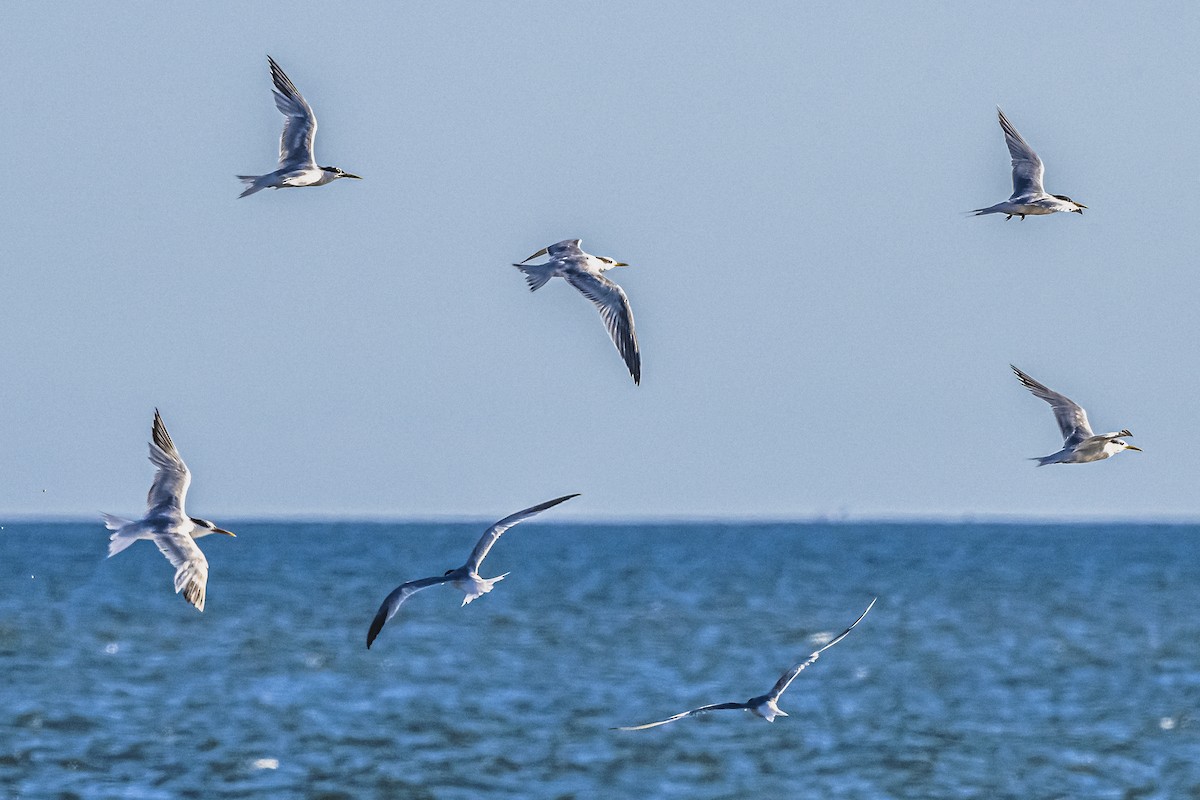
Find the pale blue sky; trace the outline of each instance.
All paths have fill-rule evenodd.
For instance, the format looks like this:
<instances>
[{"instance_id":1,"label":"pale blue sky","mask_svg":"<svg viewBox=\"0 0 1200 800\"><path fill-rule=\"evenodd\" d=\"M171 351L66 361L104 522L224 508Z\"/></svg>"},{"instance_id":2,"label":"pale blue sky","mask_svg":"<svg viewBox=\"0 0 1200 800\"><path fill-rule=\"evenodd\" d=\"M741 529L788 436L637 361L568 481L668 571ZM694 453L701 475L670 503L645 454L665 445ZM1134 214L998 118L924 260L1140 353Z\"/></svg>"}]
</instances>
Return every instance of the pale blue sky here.
<instances>
[{"instance_id":1,"label":"pale blue sky","mask_svg":"<svg viewBox=\"0 0 1200 800\"><path fill-rule=\"evenodd\" d=\"M0 354L0 514L137 513L152 473L145 447L156 405L195 475L188 509L216 520L245 515L498 516L567 491L584 493L562 516L1054 515L1200 516L1192 424L1200 389L1197 349L1197 71L1200 10L1189 4L1138 8L1116 4L383 3L365 4L7 4L0 12L1 142L6 153ZM591 305L560 280L531 296L511 262L565 237L636 266L615 275L632 300L643 356L643 385L634 387ZM265 54L275 56L318 113L317 159L365 176L365 180L239 199L235 174L273 170L282 120L272 102ZM1098 431L1129 427L1144 450L1090 466L1035 469L1026 458L1054 452L1061 442L1050 412L1008 373L1010 361L1086 406ZM1047 162L1047 189L1088 204L1087 213L1010 221L961 213L1005 199L1012 188L997 103Z\"/></svg>"}]
</instances>

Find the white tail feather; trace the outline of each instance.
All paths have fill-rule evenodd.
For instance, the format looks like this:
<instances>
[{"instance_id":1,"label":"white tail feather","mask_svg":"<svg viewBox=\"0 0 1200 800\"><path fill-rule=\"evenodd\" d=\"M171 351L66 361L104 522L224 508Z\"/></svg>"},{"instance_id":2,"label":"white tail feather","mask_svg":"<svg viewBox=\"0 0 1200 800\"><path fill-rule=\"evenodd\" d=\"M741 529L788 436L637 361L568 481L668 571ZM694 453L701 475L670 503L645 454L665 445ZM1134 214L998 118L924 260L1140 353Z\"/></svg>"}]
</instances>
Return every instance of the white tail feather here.
<instances>
[{"instance_id":1,"label":"white tail feather","mask_svg":"<svg viewBox=\"0 0 1200 800\"><path fill-rule=\"evenodd\" d=\"M523 272L528 285L531 291L535 291L539 288L547 283L554 275L554 268L547 268L548 265L533 265L515 264L513 265Z\"/></svg>"},{"instance_id":2,"label":"white tail feather","mask_svg":"<svg viewBox=\"0 0 1200 800\"><path fill-rule=\"evenodd\" d=\"M108 558L113 556L127 548L134 542L141 538L147 538L142 535L140 528L133 521L108 514L102 514L107 529L115 532L110 535L110 542L108 550Z\"/></svg>"},{"instance_id":3,"label":"white tail feather","mask_svg":"<svg viewBox=\"0 0 1200 800\"><path fill-rule=\"evenodd\" d=\"M267 187L270 184L264 183L259 183L260 179L264 178L269 176L254 176L238 175L237 178L247 184L247 188L238 197L243 198L253 194Z\"/></svg>"}]
</instances>

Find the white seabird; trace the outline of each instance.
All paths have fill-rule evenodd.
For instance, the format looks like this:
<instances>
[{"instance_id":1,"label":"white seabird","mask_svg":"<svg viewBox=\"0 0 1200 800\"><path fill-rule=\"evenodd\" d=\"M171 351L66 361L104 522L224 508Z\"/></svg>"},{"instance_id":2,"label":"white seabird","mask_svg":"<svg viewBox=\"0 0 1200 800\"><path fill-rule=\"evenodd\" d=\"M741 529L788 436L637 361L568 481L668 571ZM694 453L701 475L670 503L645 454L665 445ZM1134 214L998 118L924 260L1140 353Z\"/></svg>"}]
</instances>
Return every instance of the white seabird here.
<instances>
[{"instance_id":1,"label":"white seabird","mask_svg":"<svg viewBox=\"0 0 1200 800\"><path fill-rule=\"evenodd\" d=\"M1065 396L1050 389L1010 364L1011 368L1021 383L1036 396L1048 402L1052 408L1064 439L1063 449L1050 455L1031 459L1038 461L1038 466L1050 464L1069 464L1086 463L1105 459L1124 450L1132 450L1142 452L1140 448L1129 444L1121 438L1133 435L1128 429L1110 433L1094 434L1089 423L1086 412L1083 408Z\"/></svg>"},{"instance_id":2,"label":"white seabird","mask_svg":"<svg viewBox=\"0 0 1200 800\"><path fill-rule=\"evenodd\" d=\"M268 54L268 59L274 85L274 97L277 108L286 118L280 142L279 168L274 172L262 175L237 175L248 186L238 197L245 197L266 188L279 188L319 186L340 178L362 179L335 166L317 166L314 153L314 144L317 122L314 112L279 65Z\"/></svg>"},{"instance_id":3,"label":"white seabird","mask_svg":"<svg viewBox=\"0 0 1200 800\"><path fill-rule=\"evenodd\" d=\"M1015 215L1024 219L1026 215L1043 215L1059 212L1073 212L1081 214L1085 206L1064 195L1053 195L1046 193L1043 187L1044 166L1041 160L998 107L999 122L1004 133L1012 161L1013 194L1008 200L986 208L973 210L974 215L998 213L1006 214L1006 220Z\"/></svg>"},{"instance_id":4,"label":"white seabird","mask_svg":"<svg viewBox=\"0 0 1200 800\"><path fill-rule=\"evenodd\" d=\"M448 570L443 575L406 582L391 592L382 603L369 628L366 641L368 650L388 620L395 615L401 606L412 594L435 585L450 583L464 593L463 606L493 589L494 585L505 578L508 573L486 579L479 576L478 569L494 544L506 530L548 509L580 495L576 493L560 497L517 512L499 521L485 531L463 566Z\"/></svg>"},{"instance_id":5,"label":"white seabird","mask_svg":"<svg viewBox=\"0 0 1200 800\"><path fill-rule=\"evenodd\" d=\"M535 291L556 276L562 277L596 306L616 348L624 360L635 383L640 384L640 355L630 303L624 291L602 273L616 267L626 267L630 265L607 257L593 256L582 251L580 239L562 241L540 250L514 266L523 272L531 291ZM529 265L524 263L544 255L549 255L549 261L539 265Z\"/></svg>"},{"instance_id":6,"label":"white seabird","mask_svg":"<svg viewBox=\"0 0 1200 800\"><path fill-rule=\"evenodd\" d=\"M772 723L777 716L790 716L778 707L777 702L782 694L802 671L817 660L821 653L838 643L864 618L876 602L875 597L859 618L840 634L816 651L810 654L808 658L785 672L768 693L751 698L744 702L731 702L708 705L689 710L659 721L633 726L618 727L613 730L635 731L642 730L667 724L689 716L719 710L746 710Z\"/></svg>"},{"instance_id":7,"label":"white seabird","mask_svg":"<svg viewBox=\"0 0 1200 800\"><path fill-rule=\"evenodd\" d=\"M149 456L157 471L147 498L148 511L142 519L134 521L102 513L107 528L111 531L108 557L112 557L140 539L151 539L176 569L174 583L176 593L183 592L185 599L200 611L204 611L208 573L208 562L194 540L213 533L235 536L232 532L219 528L210 521L187 516L184 509L185 498L192 475L171 440L159 413L156 408Z\"/></svg>"}]
</instances>

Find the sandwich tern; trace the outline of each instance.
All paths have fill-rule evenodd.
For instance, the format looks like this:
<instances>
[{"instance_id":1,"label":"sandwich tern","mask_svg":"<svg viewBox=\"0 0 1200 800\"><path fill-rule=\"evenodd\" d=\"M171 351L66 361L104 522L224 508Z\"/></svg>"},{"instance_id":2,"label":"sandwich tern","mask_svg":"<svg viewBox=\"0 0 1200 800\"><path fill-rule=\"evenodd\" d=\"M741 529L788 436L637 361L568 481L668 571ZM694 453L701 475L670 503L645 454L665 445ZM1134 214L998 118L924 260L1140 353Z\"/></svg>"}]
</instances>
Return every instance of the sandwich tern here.
<instances>
[{"instance_id":1,"label":"sandwich tern","mask_svg":"<svg viewBox=\"0 0 1200 800\"><path fill-rule=\"evenodd\" d=\"M268 187L273 189L324 185L340 178L362 179L335 166L318 166L315 160L314 145L317 122L314 112L288 77L273 59L267 55L274 84L275 105L286 117L280 141L279 168L274 172L262 175L237 175L248 186L238 197L245 197Z\"/></svg>"},{"instance_id":2,"label":"sandwich tern","mask_svg":"<svg viewBox=\"0 0 1200 800\"><path fill-rule=\"evenodd\" d=\"M1038 461L1038 466L1050 464L1069 464L1086 463L1105 459L1124 450L1131 450L1142 452L1140 448L1129 444L1121 438L1133 435L1128 429L1110 433L1094 434L1089 423L1086 412L1083 408L1065 396L1048 388L1011 364L1011 368L1021 383L1035 395L1051 405L1064 439L1063 449L1050 455L1031 459Z\"/></svg>"},{"instance_id":3,"label":"sandwich tern","mask_svg":"<svg viewBox=\"0 0 1200 800\"><path fill-rule=\"evenodd\" d=\"M845 638L872 608L878 598L874 598L859 618L840 634L783 674L768 693L751 698L744 702L731 702L708 705L689 710L659 721L633 726L618 727L613 730L637 731L664 725L686 717L718 710L746 710L772 723L777 716L785 717L789 715L778 707L777 702L783 693L800 673L819 658L820 654Z\"/></svg>"},{"instance_id":4,"label":"sandwich tern","mask_svg":"<svg viewBox=\"0 0 1200 800\"><path fill-rule=\"evenodd\" d=\"M219 528L210 521L187 516L184 510L184 501L191 479L191 474L172 441L156 408L148 457L158 469L147 497L148 511L141 520L130 520L103 513L106 526L111 532L108 557L114 556L139 539L151 539L176 569L174 583L176 594L183 592L185 599L200 611L204 611L208 573L208 562L194 540L213 533L235 536L232 532Z\"/></svg>"},{"instance_id":5,"label":"sandwich tern","mask_svg":"<svg viewBox=\"0 0 1200 800\"><path fill-rule=\"evenodd\" d=\"M998 213L1006 214L1006 220L1015 215L1023 220L1026 215L1043 215L1059 212L1072 212L1081 213L1087 207L1064 195L1048 195L1043 188L1044 165L1041 160L998 107L999 123L1004 133L1012 161L1013 194L1008 200L986 208L972 210L975 215Z\"/></svg>"},{"instance_id":6,"label":"sandwich tern","mask_svg":"<svg viewBox=\"0 0 1200 800\"><path fill-rule=\"evenodd\" d=\"M499 521L486 530L478 542L464 565L446 571L443 575L406 582L391 592L382 603L369 628L366 641L368 650L388 620L393 617L408 597L419 591L438 584L451 583L465 594L460 607L491 591L496 583L504 579L509 572L490 579L482 578L477 571L492 547L504 532L515 525L563 502L580 495L575 493L553 499L515 513Z\"/></svg>"},{"instance_id":7,"label":"sandwich tern","mask_svg":"<svg viewBox=\"0 0 1200 800\"><path fill-rule=\"evenodd\" d=\"M556 276L561 276L596 306L616 348L624 360L636 385L640 383L640 356L631 308L625 292L602 273L616 267L626 267L630 265L607 257L593 256L582 251L580 239L562 241L540 250L514 266L523 272L531 291L535 291ZM547 254L550 260L538 266L524 263Z\"/></svg>"}]
</instances>

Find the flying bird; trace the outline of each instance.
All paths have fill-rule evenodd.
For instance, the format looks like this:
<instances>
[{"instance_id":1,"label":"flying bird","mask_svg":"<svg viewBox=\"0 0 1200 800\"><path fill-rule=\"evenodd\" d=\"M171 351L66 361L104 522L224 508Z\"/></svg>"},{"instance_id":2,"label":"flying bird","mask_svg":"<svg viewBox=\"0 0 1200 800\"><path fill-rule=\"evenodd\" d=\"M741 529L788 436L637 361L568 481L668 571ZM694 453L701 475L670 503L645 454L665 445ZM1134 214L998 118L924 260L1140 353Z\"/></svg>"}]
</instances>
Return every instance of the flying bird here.
<instances>
[{"instance_id":1,"label":"flying bird","mask_svg":"<svg viewBox=\"0 0 1200 800\"><path fill-rule=\"evenodd\" d=\"M262 175L237 175L248 186L238 197L245 197L268 187L273 189L324 185L340 178L362 179L335 166L317 166L314 153L314 144L317 122L314 112L288 77L273 59L268 57L274 88L275 105L286 117L280 141L279 168L274 172Z\"/></svg>"},{"instance_id":2,"label":"flying bird","mask_svg":"<svg viewBox=\"0 0 1200 800\"><path fill-rule=\"evenodd\" d=\"M1043 187L1044 165L1039 157L1013 126L1001 109L997 108L1000 126L1003 130L1012 161L1013 194L1008 200L986 208L973 210L974 215L998 213L1006 214L1006 220L1015 215L1023 220L1026 215L1043 215L1059 212L1073 212L1081 214L1086 207L1067 196L1047 194Z\"/></svg>"},{"instance_id":3,"label":"flying bird","mask_svg":"<svg viewBox=\"0 0 1200 800\"><path fill-rule=\"evenodd\" d=\"M779 679L768 693L751 698L744 702L731 702L706 705L680 713L663 720L634 726L618 727L613 730L635 731L661 726L690 716L720 710L746 710L772 723L777 716L785 717L790 716L778 707L777 702L783 693L800 673L818 659L821 653L838 643L847 636L872 608L878 598L874 598L857 620L841 633L800 663L786 671Z\"/></svg>"},{"instance_id":4,"label":"flying bird","mask_svg":"<svg viewBox=\"0 0 1200 800\"><path fill-rule=\"evenodd\" d=\"M1124 450L1142 451L1141 449L1126 442L1121 438L1133 435L1128 429L1110 433L1094 434L1088 420L1086 410L1065 396L1050 389L1011 364L1010 366L1020 382L1034 394L1051 405L1064 439L1063 449L1048 456L1031 459L1038 461L1038 466L1050 464L1071 464L1086 463L1105 459Z\"/></svg>"},{"instance_id":5,"label":"flying bird","mask_svg":"<svg viewBox=\"0 0 1200 800\"><path fill-rule=\"evenodd\" d=\"M185 496L191 481L191 474L170 437L156 408L152 430L152 441L149 446L150 460L158 468L147 498L148 511L142 519L134 521L103 513L106 526L111 532L108 557L112 557L140 539L151 539L176 569L174 579L175 593L182 592L186 600L202 612L205 606L206 586L208 578L208 562L194 540L213 533L234 536L232 532L219 528L211 521L187 516L184 509Z\"/></svg>"},{"instance_id":6,"label":"flying bird","mask_svg":"<svg viewBox=\"0 0 1200 800\"><path fill-rule=\"evenodd\" d=\"M522 271L531 291L535 291L556 276L562 277L596 306L616 348L622 357L635 383L640 384L640 358L633 317L629 301L624 291L603 274L611 268L630 266L607 257L594 256L582 251L580 239L562 241L540 250L514 266ZM550 256L548 261L539 265L530 265L525 263L544 255Z\"/></svg>"},{"instance_id":7,"label":"flying bird","mask_svg":"<svg viewBox=\"0 0 1200 800\"><path fill-rule=\"evenodd\" d=\"M517 512L499 521L486 530L478 542L464 565L446 571L443 575L411 581L400 585L385 598L370 626L366 640L368 650L388 620L394 616L401 606L412 594L435 585L450 583L464 593L463 606L493 589L494 585L505 578L508 572L493 578L482 578L478 573L481 563L495 543L506 530L544 511L579 495L575 493L560 497Z\"/></svg>"}]
</instances>

